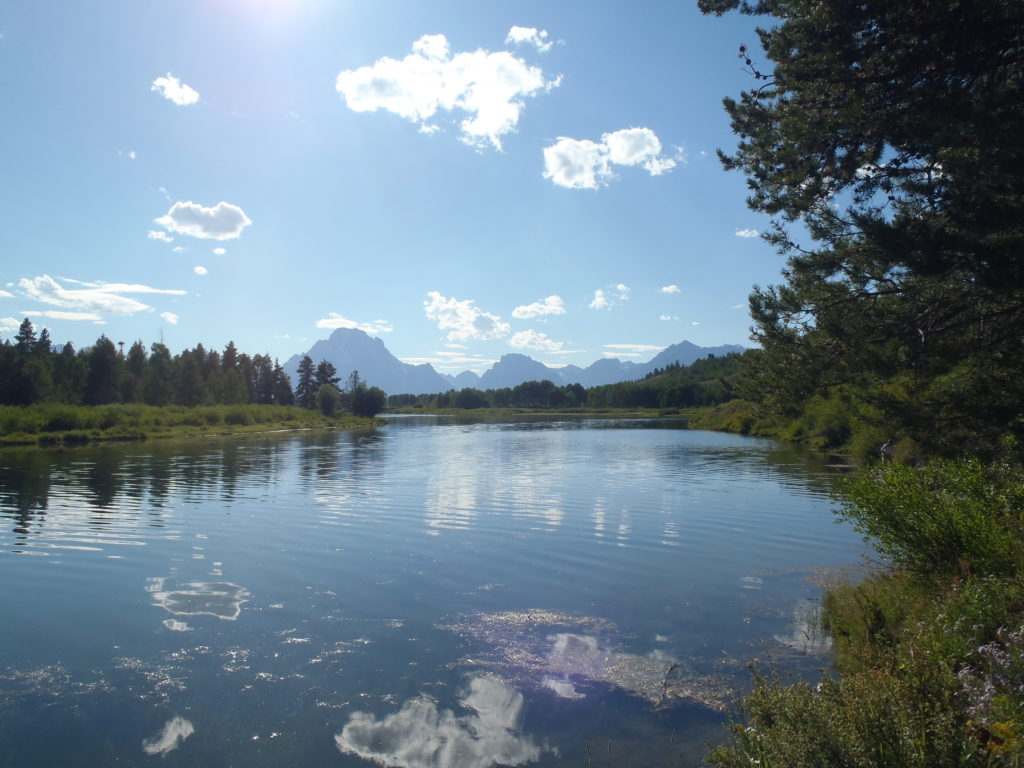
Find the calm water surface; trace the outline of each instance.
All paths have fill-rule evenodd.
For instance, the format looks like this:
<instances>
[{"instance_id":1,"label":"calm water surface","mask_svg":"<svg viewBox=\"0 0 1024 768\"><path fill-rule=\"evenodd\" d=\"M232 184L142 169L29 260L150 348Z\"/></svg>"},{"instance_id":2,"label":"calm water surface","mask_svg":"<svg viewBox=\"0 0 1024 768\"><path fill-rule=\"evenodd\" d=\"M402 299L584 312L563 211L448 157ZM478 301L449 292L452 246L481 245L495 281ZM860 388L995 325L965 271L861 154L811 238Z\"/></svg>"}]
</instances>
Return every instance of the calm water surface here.
<instances>
[{"instance_id":1,"label":"calm water surface","mask_svg":"<svg viewBox=\"0 0 1024 768\"><path fill-rule=\"evenodd\" d=\"M668 422L598 421L475 424L398 417L373 434L314 433L70 450L0 451L0 765L387 766L425 767L698 765L708 743L721 742L730 705L749 682L746 661L766 657L798 673L828 665L825 642L807 629L820 593L814 574L856 564L863 546L855 532L833 522L826 493L836 473L814 456L767 441L673 428Z\"/></svg>"}]
</instances>

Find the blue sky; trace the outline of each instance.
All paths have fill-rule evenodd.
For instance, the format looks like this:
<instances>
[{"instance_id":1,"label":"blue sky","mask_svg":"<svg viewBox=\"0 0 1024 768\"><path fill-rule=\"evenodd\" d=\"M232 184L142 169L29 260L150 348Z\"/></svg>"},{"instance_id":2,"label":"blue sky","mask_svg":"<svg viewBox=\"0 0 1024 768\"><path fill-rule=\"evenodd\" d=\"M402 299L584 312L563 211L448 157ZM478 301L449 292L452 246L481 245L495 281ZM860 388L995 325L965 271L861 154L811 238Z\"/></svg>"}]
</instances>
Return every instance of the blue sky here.
<instances>
[{"instance_id":1,"label":"blue sky","mask_svg":"<svg viewBox=\"0 0 1024 768\"><path fill-rule=\"evenodd\" d=\"M739 43L756 44L750 19L703 17L692 2L414 2L326 0L130 0L25 2L0 9L1 136L0 335L10 339L23 316L49 328L54 341L89 346L102 332L115 341L161 340L175 352L199 343L286 358L340 327L362 327L408 362L431 362L439 371L484 370L504 353L520 352L552 365L586 365L604 356L646 361L664 346L686 339L700 345L749 344L746 299L752 285L780 282L781 258L755 235L767 222L745 208L745 180L722 170L714 150L735 145L720 100L753 84L736 56Z\"/></svg>"}]
</instances>

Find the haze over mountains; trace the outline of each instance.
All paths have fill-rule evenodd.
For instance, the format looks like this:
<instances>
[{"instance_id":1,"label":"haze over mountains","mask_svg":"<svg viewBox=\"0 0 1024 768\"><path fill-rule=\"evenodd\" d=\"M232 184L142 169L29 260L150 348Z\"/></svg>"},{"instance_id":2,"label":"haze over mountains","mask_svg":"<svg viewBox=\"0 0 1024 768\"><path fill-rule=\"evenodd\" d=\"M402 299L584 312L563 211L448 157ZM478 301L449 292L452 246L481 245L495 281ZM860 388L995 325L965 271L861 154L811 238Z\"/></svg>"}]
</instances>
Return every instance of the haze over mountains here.
<instances>
[{"instance_id":1,"label":"haze over mountains","mask_svg":"<svg viewBox=\"0 0 1024 768\"><path fill-rule=\"evenodd\" d=\"M701 347L686 341L669 346L644 364L612 358L600 359L585 368L573 365L557 368L551 368L525 355L514 353L507 354L481 375L466 370L454 377L439 373L429 364L416 365L404 363L392 355L380 338L372 337L360 330L341 328L335 330L329 338L317 341L307 352L315 364L325 359L334 365L343 382L354 369L367 384L379 387L389 394L424 394L471 387L484 390L513 387L525 381L548 379L558 385L578 383L587 388L641 378L653 370L677 362L684 366L712 354L718 356L745 351L741 345ZM294 385L297 381L297 368L302 356L298 354L287 360L283 367Z\"/></svg>"}]
</instances>

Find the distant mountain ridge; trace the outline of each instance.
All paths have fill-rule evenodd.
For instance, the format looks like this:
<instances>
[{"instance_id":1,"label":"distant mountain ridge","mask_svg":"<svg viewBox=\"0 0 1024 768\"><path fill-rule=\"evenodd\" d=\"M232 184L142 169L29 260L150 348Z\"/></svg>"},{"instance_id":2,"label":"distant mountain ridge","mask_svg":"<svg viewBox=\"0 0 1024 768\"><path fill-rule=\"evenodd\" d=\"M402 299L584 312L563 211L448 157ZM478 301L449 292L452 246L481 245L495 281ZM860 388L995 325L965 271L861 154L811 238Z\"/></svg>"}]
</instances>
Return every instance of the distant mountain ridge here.
<instances>
[{"instance_id":1,"label":"distant mountain ridge","mask_svg":"<svg viewBox=\"0 0 1024 768\"><path fill-rule=\"evenodd\" d=\"M315 364L324 359L332 363L343 382L354 369L368 385L379 387L389 394L424 394L464 388L491 389L512 388L525 381L547 379L558 385L578 383L586 388L642 378L653 370L675 363L685 366L710 355L720 356L745 351L739 344L703 348L686 340L668 347L644 364L610 358L599 359L586 368L570 365L560 368L552 368L525 355L514 353L507 354L480 376L468 370L453 377L439 373L429 364L414 365L402 362L388 351L381 339L372 337L360 330L343 328L334 330L329 338L317 341L308 352L291 356L283 366L293 384L297 383L297 369L303 354L308 354Z\"/></svg>"}]
</instances>

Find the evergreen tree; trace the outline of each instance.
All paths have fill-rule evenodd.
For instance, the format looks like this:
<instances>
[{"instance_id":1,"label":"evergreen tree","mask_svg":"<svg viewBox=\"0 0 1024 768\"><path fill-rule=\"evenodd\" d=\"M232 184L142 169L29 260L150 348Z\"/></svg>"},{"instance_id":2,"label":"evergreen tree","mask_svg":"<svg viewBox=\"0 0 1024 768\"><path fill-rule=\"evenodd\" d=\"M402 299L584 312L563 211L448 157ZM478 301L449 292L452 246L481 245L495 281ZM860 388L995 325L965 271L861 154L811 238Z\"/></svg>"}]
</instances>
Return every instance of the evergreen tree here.
<instances>
[{"instance_id":1,"label":"evergreen tree","mask_svg":"<svg viewBox=\"0 0 1024 768\"><path fill-rule=\"evenodd\" d=\"M92 405L107 404L117 402L119 398L119 358L114 343L103 334L88 353L88 366L83 399L85 404Z\"/></svg>"},{"instance_id":2,"label":"evergreen tree","mask_svg":"<svg viewBox=\"0 0 1024 768\"><path fill-rule=\"evenodd\" d=\"M174 365L168 347L162 343L156 342L151 345L144 385L144 399L147 404L161 406L169 404L173 395Z\"/></svg>"},{"instance_id":3,"label":"evergreen tree","mask_svg":"<svg viewBox=\"0 0 1024 768\"><path fill-rule=\"evenodd\" d=\"M325 359L320 361L317 365L314 374L314 385L317 391L324 385L328 384L336 388L340 380L334 365Z\"/></svg>"},{"instance_id":4,"label":"evergreen tree","mask_svg":"<svg viewBox=\"0 0 1024 768\"><path fill-rule=\"evenodd\" d=\"M290 379L284 371L279 362L275 360L273 371L274 383L273 402L279 405L290 406L295 404L295 397L291 385Z\"/></svg>"},{"instance_id":5,"label":"evergreen tree","mask_svg":"<svg viewBox=\"0 0 1024 768\"><path fill-rule=\"evenodd\" d=\"M298 368L298 380L295 390L296 403L299 407L311 409L316 407L316 396L317 388L314 377L314 367L312 359L309 355L304 355L300 361Z\"/></svg>"},{"instance_id":6,"label":"evergreen tree","mask_svg":"<svg viewBox=\"0 0 1024 768\"><path fill-rule=\"evenodd\" d=\"M879 410L881 423L946 452L992 447L1008 427L1024 438L1019 405L1024 398L1024 228L1024 54L1024 5L1017 0L872 0L850 4L841 0L699 0L704 12L740 11L772 17L758 34L768 62L741 46L741 55L755 86L725 105L740 141L734 154L720 154L725 167L748 175L750 208L776 217L769 239L788 258L784 285L756 288L750 298L755 338L763 351L754 355L746 390L771 410L797 412L811 396L848 382Z\"/></svg>"}]
</instances>

